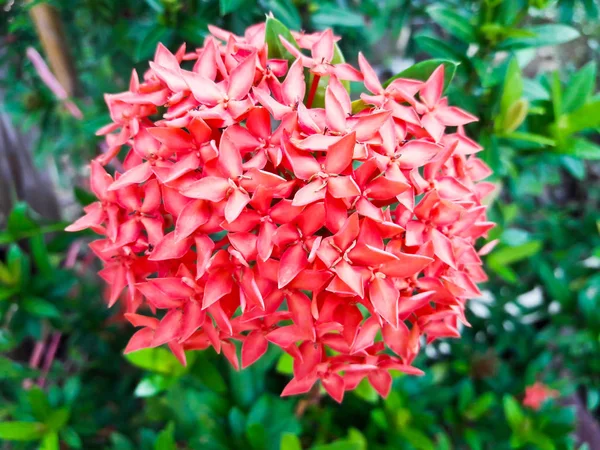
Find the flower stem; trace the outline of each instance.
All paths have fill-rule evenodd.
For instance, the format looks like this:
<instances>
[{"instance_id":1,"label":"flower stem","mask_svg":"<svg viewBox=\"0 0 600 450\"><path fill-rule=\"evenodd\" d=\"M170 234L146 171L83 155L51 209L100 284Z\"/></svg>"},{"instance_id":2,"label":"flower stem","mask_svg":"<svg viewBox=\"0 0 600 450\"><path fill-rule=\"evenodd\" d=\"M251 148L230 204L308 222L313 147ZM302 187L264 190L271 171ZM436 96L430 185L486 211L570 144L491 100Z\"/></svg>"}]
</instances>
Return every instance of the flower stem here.
<instances>
[{"instance_id":1,"label":"flower stem","mask_svg":"<svg viewBox=\"0 0 600 450\"><path fill-rule=\"evenodd\" d=\"M318 86L321 77L318 75L314 75L311 85L307 102L307 108L311 108Z\"/></svg>"}]
</instances>

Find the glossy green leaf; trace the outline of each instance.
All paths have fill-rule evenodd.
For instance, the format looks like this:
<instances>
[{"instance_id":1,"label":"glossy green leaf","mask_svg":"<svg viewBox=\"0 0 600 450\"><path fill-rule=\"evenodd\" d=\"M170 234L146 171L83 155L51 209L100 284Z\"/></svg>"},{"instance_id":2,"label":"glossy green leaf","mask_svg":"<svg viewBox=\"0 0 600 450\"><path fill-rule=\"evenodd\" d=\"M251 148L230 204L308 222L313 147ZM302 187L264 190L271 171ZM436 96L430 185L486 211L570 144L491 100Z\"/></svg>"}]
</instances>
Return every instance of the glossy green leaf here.
<instances>
[{"instance_id":1,"label":"glossy green leaf","mask_svg":"<svg viewBox=\"0 0 600 450\"><path fill-rule=\"evenodd\" d=\"M134 392L134 396L143 398L152 397L167 389L177 381L177 377L171 377L158 374L152 374L142 378L136 387Z\"/></svg>"},{"instance_id":2,"label":"glossy green leaf","mask_svg":"<svg viewBox=\"0 0 600 450\"><path fill-rule=\"evenodd\" d=\"M353 101L351 104L351 110L353 114L355 114L367 108L369 106L361 99L360 99Z\"/></svg>"},{"instance_id":3,"label":"glossy green leaf","mask_svg":"<svg viewBox=\"0 0 600 450\"><path fill-rule=\"evenodd\" d=\"M186 372L187 368L181 365L181 364L170 351L159 347L157 348L148 348L124 355L125 357L130 363L143 369L162 374L175 376L180 375ZM188 368L191 363L188 357ZM187 355L192 356L193 354Z\"/></svg>"},{"instance_id":4,"label":"glossy green leaf","mask_svg":"<svg viewBox=\"0 0 600 450\"><path fill-rule=\"evenodd\" d=\"M4 356L0 356L0 380L16 379L20 379L24 378L28 376L32 376L36 374L35 370L25 367L17 362L10 359ZM0 351L2 351L1 346Z\"/></svg>"},{"instance_id":5,"label":"glossy green leaf","mask_svg":"<svg viewBox=\"0 0 600 450\"><path fill-rule=\"evenodd\" d=\"M40 450L60 450L59 436L57 432L50 432L44 436L41 442L40 446Z\"/></svg>"},{"instance_id":6,"label":"glossy green leaf","mask_svg":"<svg viewBox=\"0 0 600 450\"><path fill-rule=\"evenodd\" d=\"M19 202L14 206L9 215L7 222L7 230L14 236L20 236L39 229L39 226L31 216L31 212L28 205L23 202Z\"/></svg>"},{"instance_id":7,"label":"glossy green leaf","mask_svg":"<svg viewBox=\"0 0 600 450\"><path fill-rule=\"evenodd\" d=\"M516 140L534 143L544 146L555 146L556 142L552 139L545 136L540 135L526 132L519 132L513 131L503 135L503 137Z\"/></svg>"},{"instance_id":8,"label":"glossy green leaf","mask_svg":"<svg viewBox=\"0 0 600 450\"><path fill-rule=\"evenodd\" d=\"M82 442L81 438L77 432L71 428L66 428L60 431L60 436L61 440L65 442L69 447L74 449L78 449L82 448Z\"/></svg>"},{"instance_id":9,"label":"glossy green leaf","mask_svg":"<svg viewBox=\"0 0 600 450\"><path fill-rule=\"evenodd\" d=\"M539 241L531 241L518 246L506 247L496 250L495 250L489 255L487 260L488 264L496 266L502 266L509 265L522 260L538 253L542 248L542 243Z\"/></svg>"},{"instance_id":10,"label":"glossy green leaf","mask_svg":"<svg viewBox=\"0 0 600 450\"><path fill-rule=\"evenodd\" d=\"M425 81L430 77L437 67L444 64L444 89L446 89L452 81L459 63L450 60L440 59L430 59L418 63L393 76L384 83L384 86L388 86L392 81L398 78L413 79Z\"/></svg>"},{"instance_id":11,"label":"glossy green leaf","mask_svg":"<svg viewBox=\"0 0 600 450\"><path fill-rule=\"evenodd\" d=\"M194 364L190 370L191 374L197 378L208 388L218 393L222 393L227 392L227 386L223 377L213 362L208 358L206 354L199 353Z\"/></svg>"},{"instance_id":12,"label":"glossy green leaf","mask_svg":"<svg viewBox=\"0 0 600 450\"><path fill-rule=\"evenodd\" d=\"M276 369L278 373L284 374L288 375L293 374L293 358L287 353L282 353L277 363Z\"/></svg>"},{"instance_id":13,"label":"glossy green leaf","mask_svg":"<svg viewBox=\"0 0 600 450\"><path fill-rule=\"evenodd\" d=\"M264 0L264 10L272 12L274 16L283 24L291 29L298 30L302 28L302 20L294 1L292 0Z\"/></svg>"},{"instance_id":14,"label":"glossy green leaf","mask_svg":"<svg viewBox=\"0 0 600 450\"><path fill-rule=\"evenodd\" d=\"M434 443L427 434L420 430L412 428L407 428L402 433L403 438L407 440L410 444L418 450L435 450L435 445Z\"/></svg>"},{"instance_id":15,"label":"glossy green leaf","mask_svg":"<svg viewBox=\"0 0 600 450\"><path fill-rule=\"evenodd\" d=\"M503 41L499 45L499 49L513 50L534 47L539 47L562 44L573 40L580 36L579 32L574 28L566 25L558 24L544 24L542 25L537 25L526 28L526 30L534 34L534 36L528 37L509 38Z\"/></svg>"},{"instance_id":16,"label":"glossy green leaf","mask_svg":"<svg viewBox=\"0 0 600 450\"><path fill-rule=\"evenodd\" d=\"M52 271L52 267L48 251L46 245L44 236L40 234L32 237L29 240L34 263L38 270L42 275L47 277L51 276Z\"/></svg>"},{"instance_id":17,"label":"glossy green leaf","mask_svg":"<svg viewBox=\"0 0 600 450\"><path fill-rule=\"evenodd\" d=\"M376 403L379 401L380 397L377 391L371 385L366 378L361 381L357 387L353 392L356 395L365 401L371 403Z\"/></svg>"},{"instance_id":18,"label":"glossy green leaf","mask_svg":"<svg viewBox=\"0 0 600 450\"><path fill-rule=\"evenodd\" d=\"M171 421L164 430L160 432L158 436L154 446L154 450L176 450L177 448L174 437L175 424Z\"/></svg>"},{"instance_id":19,"label":"glossy green leaf","mask_svg":"<svg viewBox=\"0 0 600 450\"><path fill-rule=\"evenodd\" d=\"M61 430L69 421L71 412L69 408L64 407L52 411L48 416L45 422L49 429L55 431Z\"/></svg>"},{"instance_id":20,"label":"glossy green leaf","mask_svg":"<svg viewBox=\"0 0 600 450\"><path fill-rule=\"evenodd\" d=\"M266 21L265 30L265 41L268 46L268 56L272 59L286 59L291 62L295 60L294 56L283 46L279 37L280 35L289 42L297 47L298 47L290 31L285 25L275 18L271 16L268 16Z\"/></svg>"},{"instance_id":21,"label":"glossy green leaf","mask_svg":"<svg viewBox=\"0 0 600 450\"><path fill-rule=\"evenodd\" d=\"M58 308L53 304L48 301L43 299L39 297L27 297L22 301L21 305L25 311L31 314L39 317L48 318L59 318L61 314Z\"/></svg>"},{"instance_id":22,"label":"glossy green leaf","mask_svg":"<svg viewBox=\"0 0 600 450\"><path fill-rule=\"evenodd\" d=\"M235 11L239 9L244 3L244 0L219 0L219 4L221 15L225 15Z\"/></svg>"},{"instance_id":23,"label":"glossy green leaf","mask_svg":"<svg viewBox=\"0 0 600 450\"><path fill-rule=\"evenodd\" d=\"M590 128L592 128L600 126L600 99L588 103L567 115L563 115L559 120L558 127L559 132L568 135Z\"/></svg>"},{"instance_id":24,"label":"glossy green leaf","mask_svg":"<svg viewBox=\"0 0 600 450\"><path fill-rule=\"evenodd\" d=\"M597 68L595 61L591 61L570 78L565 88L562 107L562 112L569 113L574 111L583 106L592 95L593 94L596 80Z\"/></svg>"},{"instance_id":25,"label":"glossy green leaf","mask_svg":"<svg viewBox=\"0 0 600 450\"><path fill-rule=\"evenodd\" d=\"M510 62L507 70L503 87L501 100L500 103L500 110L502 116L506 115L510 107L516 103L523 95L523 79L521 71L516 58L512 58Z\"/></svg>"},{"instance_id":26,"label":"glossy green leaf","mask_svg":"<svg viewBox=\"0 0 600 450\"><path fill-rule=\"evenodd\" d=\"M46 395L38 386L32 387L27 394L27 398L32 411L34 418L44 423L50 414L52 410Z\"/></svg>"},{"instance_id":27,"label":"glossy green leaf","mask_svg":"<svg viewBox=\"0 0 600 450\"><path fill-rule=\"evenodd\" d=\"M161 1L159 0L145 0L149 7L153 9L156 13L161 14L164 12L164 7Z\"/></svg>"},{"instance_id":28,"label":"glossy green leaf","mask_svg":"<svg viewBox=\"0 0 600 450\"><path fill-rule=\"evenodd\" d=\"M465 412L465 416L470 420L478 420L482 416L488 412L496 403L496 399L495 395L491 392L486 392L469 405Z\"/></svg>"},{"instance_id":29,"label":"glossy green leaf","mask_svg":"<svg viewBox=\"0 0 600 450\"><path fill-rule=\"evenodd\" d=\"M570 140L566 147L561 147L559 150L561 153L578 158L588 160L600 160L600 145L597 144L589 140L582 138L576 138Z\"/></svg>"},{"instance_id":30,"label":"glossy green leaf","mask_svg":"<svg viewBox=\"0 0 600 450\"><path fill-rule=\"evenodd\" d=\"M341 439L328 444L318 445L311 447L311 450L362 450L362 446L361 443L344 439Z\"/></svg>"},{"instance_id":31,"label":"glossy green leaf","mask_svg":"<svg viewBox=\"0 0 600 450\"><path fill-rule=\"evenodd\" d=\"M476 33L474 27L470 24L468 19L457 13L455 8L448 7L437 4L427 8L428 15L441 27L456 37L467 43L474 42L476 38Z\"/></svg>"},{"instance_id":32,"label":"glossy green leaf","mask_svg":"<svg viewBox=\"0 0 600 450\"><path fill-rule=\"evenodd\" d=\"M537 431L533 431L527 434L527 439L529 443L534 444L535 448L541 450L555 450L556 448L551 438L541 432Z\"/></svg>"},{"instance_id":33,"label":"glossy green leaf","mask_svg":"<svg viewBox=\"0 0 600 450\"><path fill-rule=\"evenodd\" d=\"M439 58L463 62L468 61L464 54L459 51L454 47L437 37L425 34L421 34L414 37L416 43L419 48L430 55L434 58Z\"/></svg>"},{"instance_id":34,"label":"glossy green leaf","mask_svg":"<svg viewBox=\"0 0 600 450\"><path fill-rule=\"evenodd\" d=\"M280 450L303 450L299 439L296 435L290 433L286 433L282 435L280 446Z\"/></svg>"},{"instance_id":35,"label":"glossy green leaf","mask_svg":"<svg viewBox=\"0 0 600 450\"><path fill-rule=\"evenodd\" d=\"M10 422L0 422L0 440L28 441L37 440L41 438L46 431L46 427L43 423L37 422L27 422L14 421Z\"/></svg>"},{"instance_id":36,"label":"glossy green leaf","mask_svg":"<svg viewBox=\"0 0 600 450\"><path fill-rule=\"evenodd\" d=\"M525 416L520 406L513 396L505 395L503 399L503 404L505 416L511 428L514 430L519 428L525 419Z\"/></svg>"},{"instance_id":37,"label":"glossy green leaf","mask_svg":"<svg viewBox=\"0 0 600 450\"><path fill-rule=\"evenodd\" d=\"M315 11L311 17L311 21L316 29L321 29L335 27L339 27L360 28L365 26L364 15L346 8L341 8L337 5L326 3L324 3Z\"/></svg>"}]
</instances>

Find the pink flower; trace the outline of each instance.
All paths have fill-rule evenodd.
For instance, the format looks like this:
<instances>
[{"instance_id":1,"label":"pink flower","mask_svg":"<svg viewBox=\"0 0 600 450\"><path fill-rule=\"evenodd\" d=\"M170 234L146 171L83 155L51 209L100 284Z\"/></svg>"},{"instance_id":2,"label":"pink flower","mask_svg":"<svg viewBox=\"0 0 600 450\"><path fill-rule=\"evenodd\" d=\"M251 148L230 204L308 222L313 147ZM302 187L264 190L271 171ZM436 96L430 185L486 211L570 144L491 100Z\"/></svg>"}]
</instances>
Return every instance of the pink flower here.
<instances>
[{"instance_id":1,"label":"pink flower","mask_svg":"<svg viewBox=\"0 0 600 450\"><path fill-rule=\"evenodd\" d=\"M443 67L438 68L426 82L398 79L384 88L366 59L360 54L360 72L346 64L332 64L335 38L330 30L314 34L296 34L298 44L281 40L296 59L292 64L269 57L264 24L258 24L239 37L213 26L203 48L187 54L184 45L174 54L160 44L141 81L134 71L128 92L105 96L113 122L102 129L109 150L91 164L91 188L99 201L85 208L86 214L67 229L71 232L89 228L104 236L90 245L105 266L100 274L107 282L109 307L125 294L127 320L140 329L132 336L125 352L166 345L184 365L186 351L213 348L239 369L238 342L241 346L241 365L245 368L258 360L274 344L294 358L294 376L281 395L306 393L318 380L337 402L366 378L383 397L391 390L391 369L418 376L422 372L411 365L424 343L458 335L459 322L468 325L464 312L467 299L480 294L476 284L487 279L475 244L491 228L482 199L493 186L482 181L491 171L475 154L482 148L465 136L462 125L476 119L442 99ZM354 115L343 79L362 80L370 94L361 95L366 108ZM310 106L320 79L325 86L325 108ZM121 171L110 176L103 167L110 163ZM305 68L312 73L311 89L306 90ZM193 62L191 71L181 68L185 61ZM460 128L448 134L446 127Z\"/></svg>"},{"instance_id":2,"label":"pink flower","mask_svg":"<svg viewBox=\"0 0 600 450\"><path fill-rule=\"evenodd\" d=\"M544 402L549 399L553 399L558 397L560 395L559 391L550 388L541 382L537 382L532 385L527 387L526 386L525 396L523 400L523 405L535 410L539 410Z\"/></svg>"}]
</instances>

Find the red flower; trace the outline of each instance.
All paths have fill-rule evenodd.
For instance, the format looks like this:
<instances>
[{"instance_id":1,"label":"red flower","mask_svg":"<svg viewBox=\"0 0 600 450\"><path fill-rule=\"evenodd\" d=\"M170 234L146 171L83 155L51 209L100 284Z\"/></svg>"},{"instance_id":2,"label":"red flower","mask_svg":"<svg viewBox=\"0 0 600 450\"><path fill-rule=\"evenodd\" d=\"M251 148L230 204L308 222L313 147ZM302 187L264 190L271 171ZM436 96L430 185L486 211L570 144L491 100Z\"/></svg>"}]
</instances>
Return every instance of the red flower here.
<instances>
[{"instance_id":1,"label":"red flower","mask_svg":"<svg viewBox=\"0 0 600 450\"><path fill-rule=\"evenodd\" d=\"M91 186L99 201L85 208L87 214L68 228L69 232L89 228L104 236L90 245L106 266L100 273L109 285L109 306L127 291L127 319L140 330L133 335L125 352L166 344L184 365L186 351L212 347L239 368L237 341L241 343L241 367L253 365L274 343L294 358L294 376L282 395L306 393L318 380L336 401L366 378L383 397L391 390L390 369L412 374L422 373L411 365L425 341L458 336L458 322L468 325L464 315L466 299L479 294L476 283L486 280L475 244L494 225L488 221L482 199L494 186L480 181L491 172L475 154L482 148L465 136L462 125L476 119L442 99L443 67L438 68L426 82L398 79L384 89L367 60L360 54L360 72L347 64L332 65L335 38L330 30L315 34L295 34L300 48L312 51L309 58L293 42L281 42L297 58L292 64L269 57L263 23L249 28L242 38L213 26L203 48L187 54L184 45L173 55L161 44L141 83L134 71L128 92L106 96L113 123L103 128L109 151L91 163ZM353 115L349 96L340 80L362 80L369 93L361 95L365 108ZM325 85L325 108L310 107L320 78ZM111 177L103 167L111 164L124 170ZM311 90L305 90L305 68L312 72ZM181 69L183 61L194 61L192 70ZM445 133L447 127L459 126L455 133Z\"/></svg>"},{"instance_id":2,"label":"red flower","mask_svg":"<svg viewBox=\"0 0 600 450\"><path fill-rule=\"evenodd\" d=\"M533 383L533 385L526 387L525 396L523 400L523 405L535 410L539 410L544 402L549 399L557 398L560 394L557 390L552 389L540 382Z\"/></svg>"}]
</instances>

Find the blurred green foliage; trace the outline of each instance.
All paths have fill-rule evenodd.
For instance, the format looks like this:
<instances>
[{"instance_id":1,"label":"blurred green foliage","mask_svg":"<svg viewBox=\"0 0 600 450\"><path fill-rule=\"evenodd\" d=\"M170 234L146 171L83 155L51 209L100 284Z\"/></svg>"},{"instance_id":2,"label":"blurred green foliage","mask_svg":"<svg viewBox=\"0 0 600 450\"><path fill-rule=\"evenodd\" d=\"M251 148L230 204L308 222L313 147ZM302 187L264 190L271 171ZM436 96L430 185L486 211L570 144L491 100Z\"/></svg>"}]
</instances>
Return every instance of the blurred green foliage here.
<instances>
[{"instance_id":1,"label":"blurred green foliage","mask_svg":"<svg viewBox=\"0 0 600 450\"><path fill-rule=\"evenodd\" d=\"M598 92L599 7L595 0L507 0L437 1L379 0L350 1L270 0L92 0L52 1L63 17L80 85L76 102L84 114L84 122L70 117L39 79L25 55L26 46L40 47L26 10L38 2L4 1L0 33L9 45L1 56L4 108L24 130L34 128L41 132L34 151L39 160L52 157L76 173L99 151L95 130L109 120L101 95L126 89L131 67L144 68L159 41L173 49L185 40L190 47L201 44L210 23L239 33L270 11L289 28L314 30L331 27L344 38L339 45L350 62L361 49L386 78L422 59L441 58L456 74L447 91L451 101L482 118L466 130L484 146L483 158L495 171L494 180L500 187L489 214L498 225L489 236L501 243L485 260L490 280L483 288L485 297L472 301L468 317L473 327L463 329L462 339L432 344L416 363L428 373L422 378L397 376L390 397L383 400L367 385L361 385L339 406L317 392L301 398L278 398L291 370L290 360L273 349L250 369L237 373L212 351L189 355L190 366L183 369L165 349L146 350L123 357L121 353L132 330L102 304L100 284L85 256L71 268L68 250L88 237L61 233L64 223L47 223L23 204L16 204L0 234L0 408L0 448L13 449L256 449L290 450L433 449L580 449L575 432L576 415L586 411L592 417L600 412L600 142L600 96ZM525 387L541 380L561 392L561 400L547 402L539 412L520 406ZM56 345L54 358L31 365L32 357L41 343ZM78 188L75 197L84 205L88 196ZM576 412L574 398L582 405Z\"/></svg>"}]
</instances>

